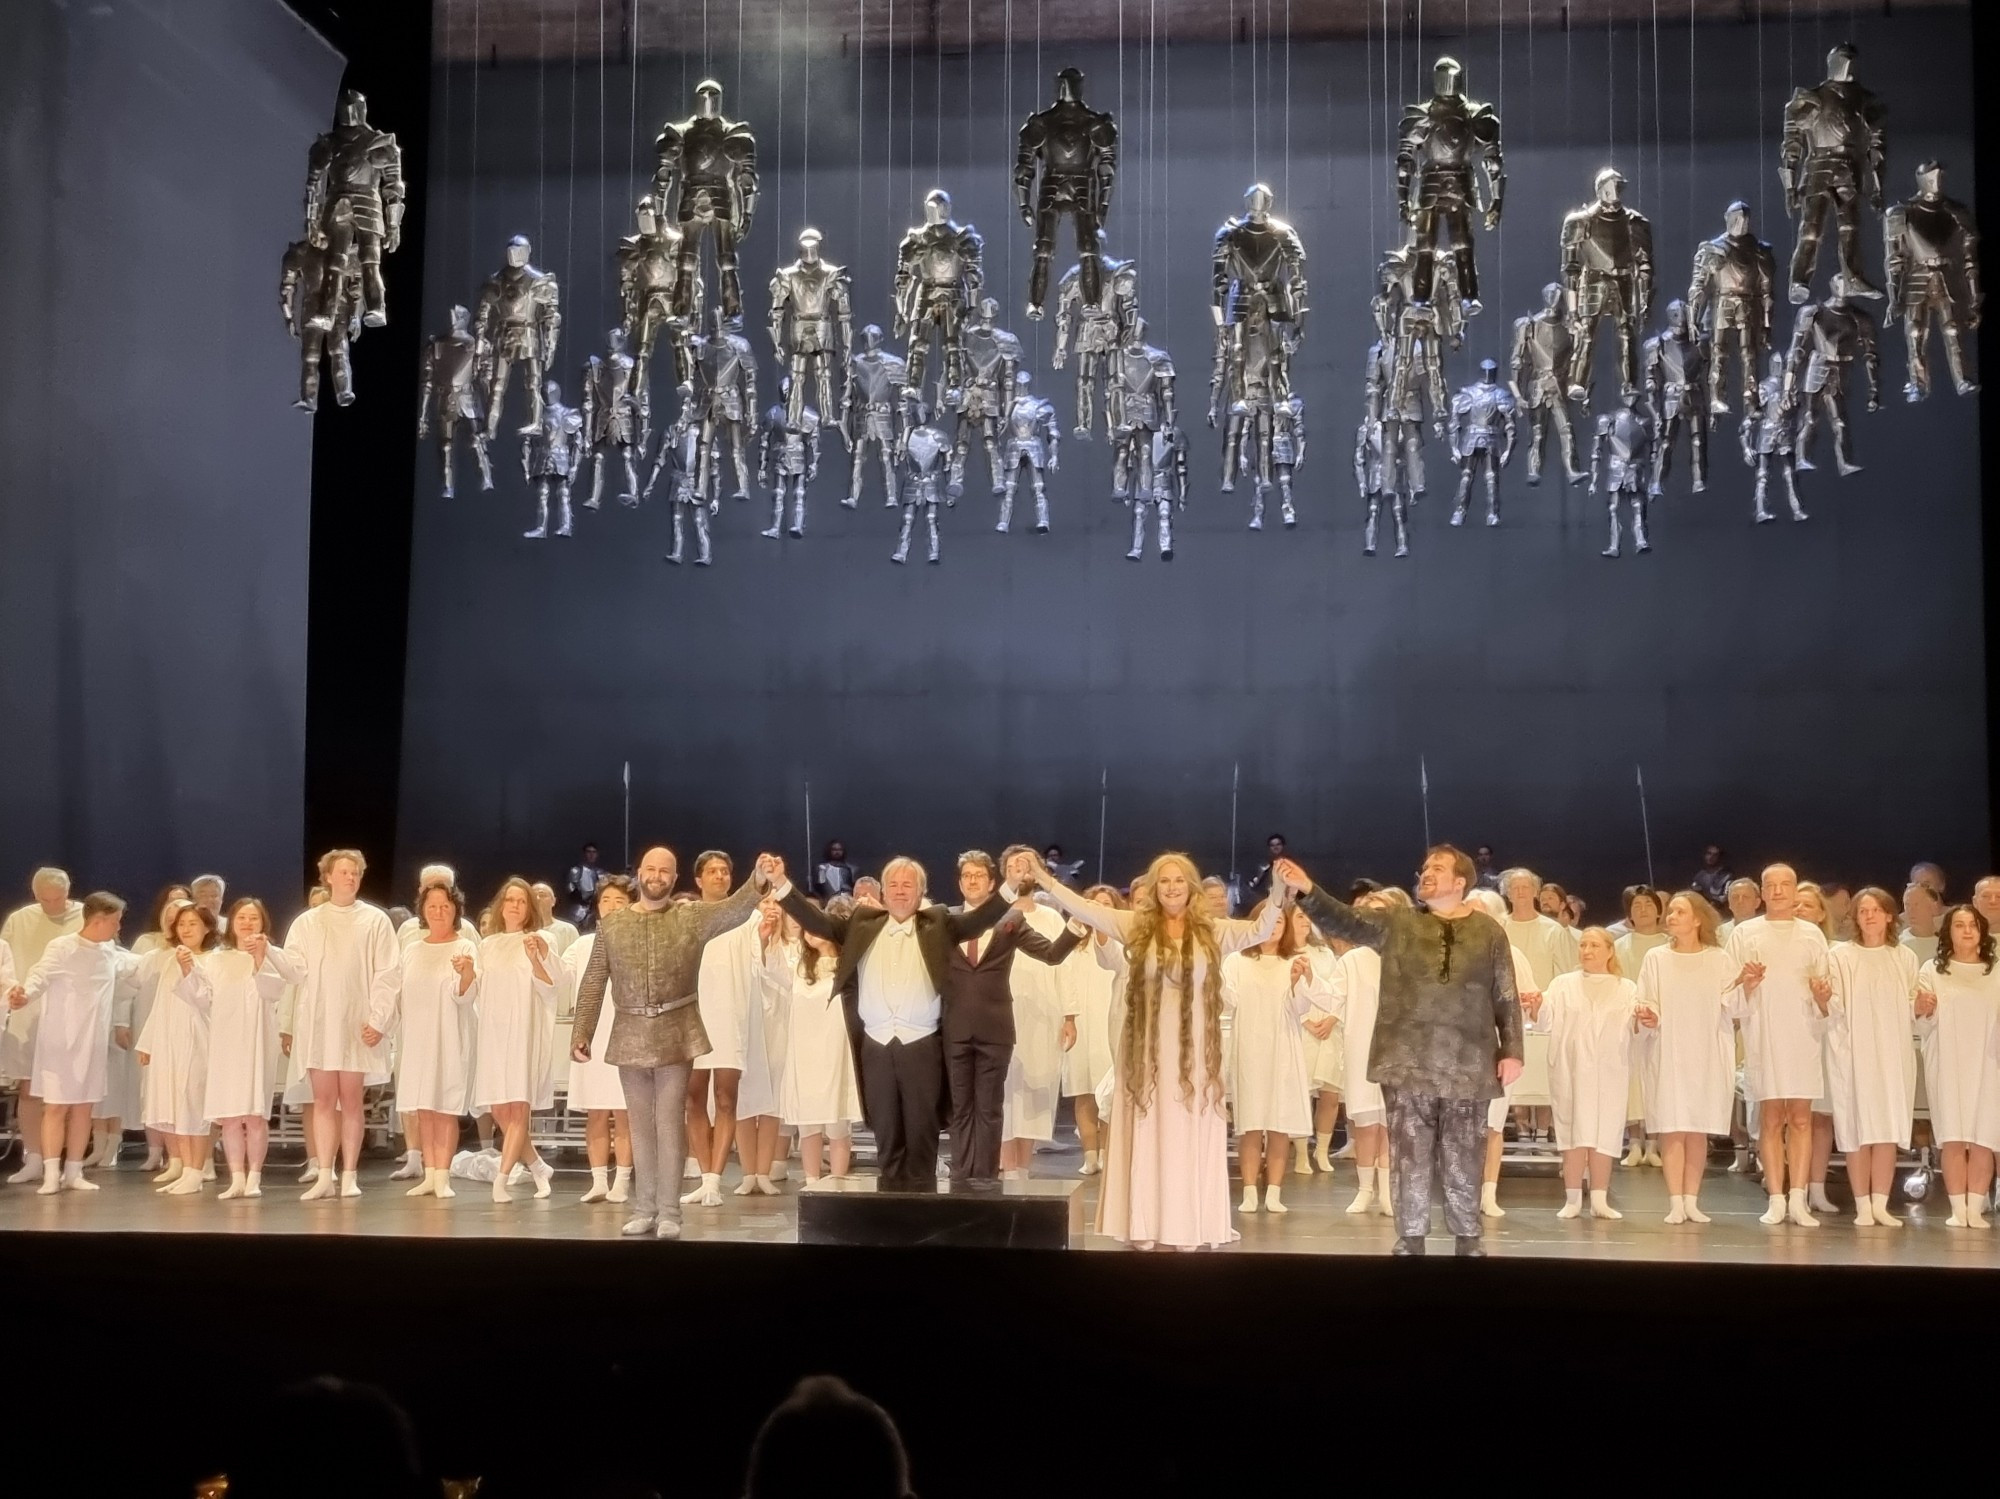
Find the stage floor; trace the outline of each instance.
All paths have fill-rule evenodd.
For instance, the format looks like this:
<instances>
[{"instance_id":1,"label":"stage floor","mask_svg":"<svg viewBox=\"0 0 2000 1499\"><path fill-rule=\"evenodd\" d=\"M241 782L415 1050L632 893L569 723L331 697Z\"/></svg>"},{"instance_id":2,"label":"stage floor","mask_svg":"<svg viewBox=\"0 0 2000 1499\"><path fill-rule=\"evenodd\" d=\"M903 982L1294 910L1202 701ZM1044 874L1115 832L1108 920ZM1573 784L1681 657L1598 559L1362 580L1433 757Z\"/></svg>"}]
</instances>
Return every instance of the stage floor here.
<instances>
[{"instance_id":1,"label":"stage floor","mask_svg":"<svg viewBox=\"0 0 2000 1499\"><path fill-rule=\"evenodd\" d=\"M1767 1202L1761 1182L1720 1171L1706 1177L1701 1202L1712 1224L1666 1226L1664 1180L1657 1168L1618 1169L1611 1194L1623 1220L1556 1219L1564 1194L1552 1167L1510 1168L1500 1185L1507 1218L1487 1221L1486 1245L1493 1256L1637 1262L1993 1269L2000 1266L2000 1231L1947 1229L1941 1182L1925 1203L1900 1207L1904 1229L1857 1228L1847 1214L1821 1215L1822 1228L1766 1227L1757 1221ZM255 1235L340 1235L391 1238L575 1241L617 1240L625 1208L578 1203L590 1179L583 1169L558 1169L553 1196L538 1201L522 1186L511 1204L494 1204L486 1183L456 1182L456 1199L407 1198L386 1160L363 1163L363 1198L306 1203L299 1200L298 1164L276 1162L259 1201L218 1201L216 1185L197 1197L159 1197L136 1166L94 1174L101 1192L41 1197L27 1186L0 1187L0 1229L85 1232ZM1391 1219L1345 1213L1356 1183L1352 1166L1340 1161L1335 1176L1289 1177L1284 1190L1289 1213L1236 1215L1241 1240L1220 1253L1386 1257L1395 1236ZM795 1244L799 1177L784 1182L782 1197L736 1197L732 1170L721 1208L684 1208L685 1240L704 1243ZM1078 1179L1085 1194L1085 1223L1093 1222L1098 1179L1076 1177L1077 1152L1070 1150L1037 1156L1036 1176ZM1449 1253L1440 1212L1434 1215L1432 1254ZM1116 1241L1089 1233L1085 1250L1119 1250Z\"/></svg>"}]
</instances>

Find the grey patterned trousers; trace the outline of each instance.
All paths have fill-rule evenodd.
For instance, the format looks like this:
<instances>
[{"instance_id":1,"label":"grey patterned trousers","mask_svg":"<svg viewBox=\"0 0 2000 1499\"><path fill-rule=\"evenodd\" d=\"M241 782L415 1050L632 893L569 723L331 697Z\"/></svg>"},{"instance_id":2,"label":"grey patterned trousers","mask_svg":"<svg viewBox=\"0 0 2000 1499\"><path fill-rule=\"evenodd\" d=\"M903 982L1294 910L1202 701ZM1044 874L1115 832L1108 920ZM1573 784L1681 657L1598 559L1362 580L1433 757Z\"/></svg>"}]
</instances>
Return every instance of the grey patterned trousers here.
<instances>
[{"instance_id":1,"label":"grey patterned trousers","mask_svg":"<svg viewBox=\"0 0 2000 1499\"><path fill-rule=\"evenodd\" d=\"M1447 1226L1456 1238L1479 1238L1482 1227L1479 1205L1488 1106L1485 1101L1449 1098L1385 1086L1383 1091L1396 1200L1394 1213L1400 1237L1423 1238L1430 1228L1434 1170L1441 1175Z\"/></svg>"},{"instance_id":2,"label":"grey patterned trousers","mask_svg":"<svg viewBox=\"0 0 2000 1499\"><path fill-rule=\"evenodd\" d=\"M631 1216L680 1223L682 1215L679 1203L679 1183L685 1154L686 1096L692 1068L688 1061L657 1068L622 1066L618 1067L631 1125L634 1177Z\"/></svg>"}]
</instances>

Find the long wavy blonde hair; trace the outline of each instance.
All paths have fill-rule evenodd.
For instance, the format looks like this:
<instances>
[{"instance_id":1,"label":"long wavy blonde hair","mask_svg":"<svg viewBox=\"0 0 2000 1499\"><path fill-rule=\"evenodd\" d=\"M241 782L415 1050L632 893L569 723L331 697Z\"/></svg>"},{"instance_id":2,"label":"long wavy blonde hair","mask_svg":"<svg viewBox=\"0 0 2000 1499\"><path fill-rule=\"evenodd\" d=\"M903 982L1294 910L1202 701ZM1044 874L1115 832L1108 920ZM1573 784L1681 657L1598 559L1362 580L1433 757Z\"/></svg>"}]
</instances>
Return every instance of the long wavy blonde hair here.
<instances>
[{"instance_id":1,"label":"long wavy blonde hair","mask_svg":"<svg viewBox=\"0 0 2000 1499\"><path fill-rule=\"evenodd\" d=\"M1119 1044L1119 1062L1138 1114L1148 1113L1157 1093L1159 1069L1159 1011L1166 982L1178 984L1180 1013L1178 1071L1181 1099L1195 1104L1193 995L1191 981L1198 949L1205 962L1203 1048L1206 1101L1220 1108L1223 1098L1221 1027L1221 959L1215 921L1207 907L1198 871L1187 854L1160 854L1133 887L1133 922L1125 945L1130 969L1126 1009ZM1190 890L1180 943L1170 946L1165 936L1165 915L1158 906L1156 890L1162 872L1177 865L1184 873Z\"/></svg>"}]
</instances>

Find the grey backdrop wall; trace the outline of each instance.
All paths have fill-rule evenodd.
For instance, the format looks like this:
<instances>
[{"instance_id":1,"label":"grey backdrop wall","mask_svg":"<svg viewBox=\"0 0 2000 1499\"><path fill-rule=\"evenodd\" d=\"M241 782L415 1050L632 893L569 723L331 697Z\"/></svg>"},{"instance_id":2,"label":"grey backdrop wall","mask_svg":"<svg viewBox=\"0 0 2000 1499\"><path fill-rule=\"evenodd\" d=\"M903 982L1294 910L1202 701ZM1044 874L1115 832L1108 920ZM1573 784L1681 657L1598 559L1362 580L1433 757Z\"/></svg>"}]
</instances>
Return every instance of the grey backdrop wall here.
<instances>
[{"instance_id":1,"label":"grey backdrop wall","mask_svg":"<svg viewBox=\"0 0 2000 1499\"><path fill-rule=\"evenodd\" d=\"M215 868L237 887L295 899L301 820L310 419L291 409L298 359L277 318L278 258L296 231L305 149L328 119L342 61L276 0L200 6L113 0L87 6L20 0L0 15L0 113L6 144L0 263L7 268L9 335L0 345L0 444L9 455L0 536L0 877L9 901L33 864L66 863L82 887L108 886L138 897L166 879Z\"/></svg>"},{"instance_id":2,"label":"grey backdrop wall","mask_svg":"<svg viewBox=\"0 0 2000 1499\"><path fill-rule=\"evenodd\" d=\"M1608 159L1656 226L1662 303L1685 290L1692 250L1741 194L1783 261L1791 246L1775 170L1780 107L1793 85L1818 81L1833 34L1810 26L1602 33L1408 38L1407 45L1187 49L1099 49L908 59L785 56L768 37L708 63L763 143L765 198L745 258L748 325L771 397L763 283L809 219L854 274L858 317L886 323L893 245L935 182L986 235L989 284L1034 352L1039 388L1069 411L1070 378L1049 372L1050 333L1020 316L1030 255L1008 188L1014 128L1066 62L1085 68L1092 101L1120 109L1125 149L1111 245L1142 260L1142 304L1180 368L1196 484L1174 562L1126 562L1127 512L1110 502L1105 445L1065 443L1052 535L993 534L994 506L977 483L946 521L942 567L892 567L895 518L874 499L842 511L846 456L828 443L805 540L763 541L768 503L723 501L712 570L666 567L667 506L582 513L574 540L533 543L512 439L497 493L440 501L428 461L418 479L400 851L404 863L445 852L483 887L505 868L554 868L586 836L618 855L621 764L631 762L633 838L804 853L807 782L814 842L841 835L859 858L1055 838L1096 867L1100 782L1109 785L1105 872L1122 878L1163 845L1228 864L1232 776L1240 766L1242 865L1272 826L1326 870L1404 875L1425 835L1418 767L1427 768L1433 835L1493 846L1596 893L1646 873L1635 780L1643 767L1660 879L1682 879L1711 837L1750 860L1784 851L1822 874L1887 879L1920 854L1968 871L1987 856L1976 400L1903 406L1901 339L1885 339L1885 412L1858 420L1862 476L1806 478L1809 524L1754 527L1733 421L1717 425L1708 493L1675 484L1657 512L1652 556L1602 561L1603 512L1579 490L1525 488L1517 460L1500 529L1445 527L1452 473L1437 444L1410 560L1364 559L1350 461L1373 267L1395 226L1386 133L1447 47L1504 114L1509 183L1505 227L1478 242L1487 307L1447 375L1462 384L1556 272L1556 226ZM436 78L427 324L470 295L518 230L565 283L564 384L615 317L609 250L650 170L652 134L690 104L700 55L623 70L453 67ZM1313 321L1296 375L1314 430L1297 532L1245 532L1249 497L1216 492L1219 441L1200 425L1209 365L1208 242L1256 176L1270 180L1312 254ZM1968 19L1951 13L1856 22L1863 78L1890 103L1892 194L1927 156L1948 162L1955 194L1972 197Z\"/></svg>"}]
</instances>

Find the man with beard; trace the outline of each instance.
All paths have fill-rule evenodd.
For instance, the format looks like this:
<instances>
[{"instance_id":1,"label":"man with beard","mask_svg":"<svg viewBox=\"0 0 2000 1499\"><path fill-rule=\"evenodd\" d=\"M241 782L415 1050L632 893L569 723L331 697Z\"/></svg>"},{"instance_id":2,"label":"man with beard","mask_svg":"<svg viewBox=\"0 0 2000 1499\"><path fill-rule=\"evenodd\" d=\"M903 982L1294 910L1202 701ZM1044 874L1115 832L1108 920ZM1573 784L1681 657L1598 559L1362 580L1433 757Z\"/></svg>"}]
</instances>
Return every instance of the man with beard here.
<instances>
[{"instance_id":1,"label":"man with beard","mask_svg":"<svg viewBox=\"0 0 2000 1499\"><path fill-rule=\"evenodd\" d=\"M659 846L645 852L638 871L638 900L604 918L580 985L574 1027L573 1060L586 1063L608 984L615 1008L605 1059L618 1067L632 1127L634 1164L633 1211L622 1230L625 1235L679 1238L681 1215L671 1176L685 1156L685 1104L692 1061L710 1050L697 1005L697 978L702 950L710 939L748 919L771 881L765 861L730 898L712 903L675 904L672 899L678 868L674 852Z\"/></svg>"},{"instance_id":2,"label":"man with beard","mask_svg":"<svg viewBox=\"0 0 2000 1499\"><path fill-rule=\"evenodd\" d=\"M1427 852L1416 889L1425 909L1359 911L1317 888L1295 862L1275 860L1273 880L1298 892L1299 904L1326 936L1371 948L1381 953L1380 999L1366 1076L1383 1088L1394 1177L1398 1256L1422 1256L1430 1220L1433 1170L1442 1173L1446 1218L1461 1257L1483 1257L1479 1204L1487 1105L1521 1075L1524 1029L1510 946L1499 924L1465 901L1478 876L1472 858L1448 844Z\"/></svg>"}]
</instances>

